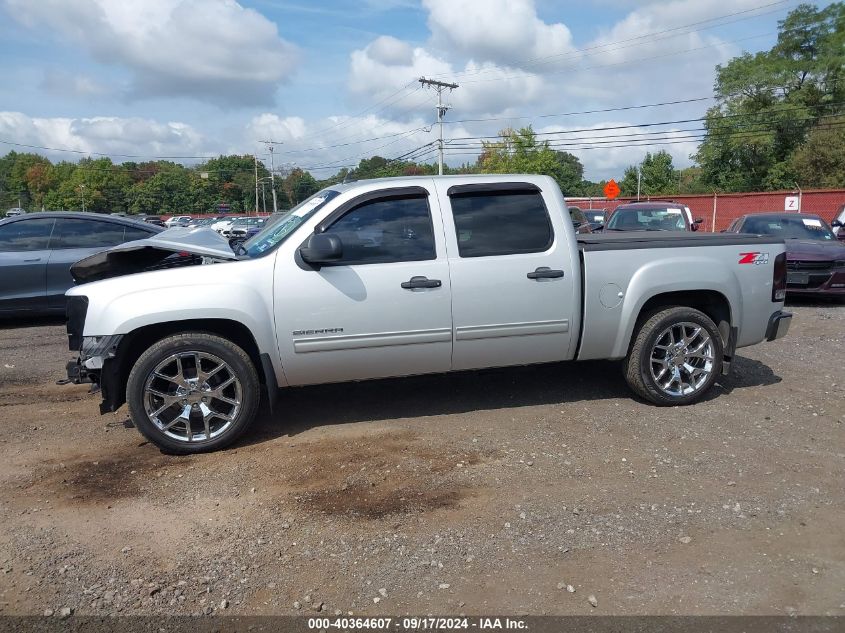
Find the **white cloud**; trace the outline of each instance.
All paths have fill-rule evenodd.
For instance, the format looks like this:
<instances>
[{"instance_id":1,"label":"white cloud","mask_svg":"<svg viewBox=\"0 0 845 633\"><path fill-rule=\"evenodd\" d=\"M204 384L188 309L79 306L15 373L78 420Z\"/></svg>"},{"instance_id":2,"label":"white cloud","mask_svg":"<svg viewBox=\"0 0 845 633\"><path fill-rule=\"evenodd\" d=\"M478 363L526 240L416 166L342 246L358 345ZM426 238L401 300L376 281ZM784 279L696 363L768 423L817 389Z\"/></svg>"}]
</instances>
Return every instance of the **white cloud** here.
<instances>
[{"instance_id":1,"label":"white cloud","mask_svg":"<svg viewBox=\"0 0 845 633\"><path fill-rule=\"evenodd\" d=\"M232 0L145 0L141 2L127 2L123 0L3 0L9 15L33 29L54 31L85 49L101 63L125 67L133 73L132 93L139 96L187 96L223 104L271 104L277 84L292 73L298 56L295 47L279 37L276 25L254 10L245 8Z\"/></svg>"},{"instance_id":2,"label":"white cloud","mask_svg":"<svg viewBox=\"0 0 845 633\"><path fill-rule=\"evenodd\" d=\"M88 76L68 74L55 69L45 71L40 87L47 92L57 97L76 97L80 98L99 97L107 94L110 90L100 82Z\"/></svg>"},{"instance_id":3,"label":"white cloud","mask_svg":"<svg viewBox=\"0 0 845 633\"><path fill-rule=\"evenodd\" d=\"M563 23L547 24L538 17L533 0L437 0L423 0L424 7L429 10L428 23L435 45L445 49L462 53L469 57L519 68L521 62L539 56L565 55L572 53L572 35Z\"/></svg>"},{"instance_id":4,"label":"white cloud","mask_svg":"<svg viewBox=\"0 0 845 633\"><path fill-rule=\"evenodd\" d=\"M352 51L350 64L349 87L352 94L365 95L374 102L385 99L388 110L397 115L402 112L432 112L435 102L435 95L409 97L398 95L392 96L415 79L423 76L448 79L455 74L454 66L421 47L412 48L406 42L392 38L380 37L361 50ZM459 89L447 94L446 100L464 115L476 113L497 113L536 102L542 93L543 82L539 76L521 70L498 66L491 62L477 63L471 59L461 72L497 80L462 84Z\"/></svg>"},{"instance_id":5,"label":"white cloud","mask_svg":"<svg viewBox=\"0 0 845 633\"><path fill-rule=\"evenodd\" d=\"M22 144L72 150L76 152L149 156L192 156L210 154L204 137L190 125L178 122L163 123L141 118L98 117L86 118L37 118L18 112L0 112L0 137ZM74 153L44 151L52 158L59 160L76 160Z\"/></svg>"},{"instance_id":6,"label":"white cloud","mask_svg":"<svg viewBox=\"0 0 845 633\"><path fill-rule=\"evenodd\" d=\"M608 61L620 61L675 49L716 42L718 38L704 36L697 32L688 32L693 30L711 26L720 22L714 18L750 10L760 6L759 0L735 0L728 4L715 0L674 0L669 2L650 3L634 10L610 28L605 30L589 44L587 48L604 47L600 54ZM738 19L744 16L738 15L730 19Z\"/></svg>"},{"instance_id":7,"label":"white cloud","mask_svg":"<svg viewBox=\"0 0 845 633\"><path fill-rule=\"evenodd\" d=\"M408 43L391 36L380 36L367 46L367 55L373 60L379 63L389 66L407 66L413 63L414 52L412 48Z\"/></svg>"},{"instance_id":8,"label":"white cloud","mask_svg":"<svg viewBox=\"0 0 845 633\"><path fill-rule=\"evenodd\" d=\"M300 117L288 117L282 118L272 113L263 113L252 118L246 127L246 138L248 143L258 144L266 140L271 140L283 143L289 143L293 141L298 141L304 138L306 134L305 120Z\"/></svg>"},{"instance_id":9,"label":"white cloud","mask_svg":"<svg viewBox=\"0 0 845 633\"><path fill-rule=\"evenodd\" d=\"M366 95L369 100L376 101L388 97L415 79L425 75L451 74L452 70L451 65L433 55L421 47L411 49L409 45L394 38L379 37L363 49L352 51L350 58L350 68L348 84L350 92L357 95ZM385 40L390 40L390 47L396 51L403 47L410 49L410 56L406 55L404 60L395 55L385 62Z\"/></svg>"}]
</instances>

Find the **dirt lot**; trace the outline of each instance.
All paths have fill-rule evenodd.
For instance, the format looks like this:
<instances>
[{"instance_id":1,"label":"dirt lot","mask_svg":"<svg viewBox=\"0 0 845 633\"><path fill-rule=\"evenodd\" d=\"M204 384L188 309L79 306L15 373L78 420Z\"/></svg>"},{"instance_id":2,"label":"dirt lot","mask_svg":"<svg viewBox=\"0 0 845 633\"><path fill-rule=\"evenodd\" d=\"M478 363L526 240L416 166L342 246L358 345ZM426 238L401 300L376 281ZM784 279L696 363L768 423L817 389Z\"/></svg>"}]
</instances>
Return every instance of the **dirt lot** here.
<instances>
[{"instance_id":1,"label":"dirt lot","mask_svg":"<svg viewBox=\"0 0 845 633\"><path fill-rule=\"evenodd\" d=\"M79 615L199 613L265 614L332 613L695 614L845 614L845 352L845 306L799 305L789 338L742 350L733 376L723 380L710 400L690 408L660 409L632 399L616 363L558 365L291 390L282 397L284 413L272 418L265 412L245 442L226 452L189 458L165 456L123 424L127 413L98 416L98 397L82 386L55 386L69 357L61 324L0 325L0 614L39 614L68 607Z\"/></svg>"}]
</instances>

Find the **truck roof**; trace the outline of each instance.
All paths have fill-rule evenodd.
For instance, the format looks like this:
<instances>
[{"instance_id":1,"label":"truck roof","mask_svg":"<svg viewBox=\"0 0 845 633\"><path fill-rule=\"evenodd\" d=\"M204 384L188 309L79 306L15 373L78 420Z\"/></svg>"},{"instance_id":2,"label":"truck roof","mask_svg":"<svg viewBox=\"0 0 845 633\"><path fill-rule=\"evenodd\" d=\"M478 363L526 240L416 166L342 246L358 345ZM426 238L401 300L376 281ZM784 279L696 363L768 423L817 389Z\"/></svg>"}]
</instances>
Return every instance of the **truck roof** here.
<instances>
[{"instance_id":1,"label":"truck roof","mask_svg":"<svg viewBox=\"0 0 845 633\"><path fill-rule=\"evenodd\" d=\"M500 182L515 181L536 183L549 180L549 176L533 174L451 174L449 175L424 175L389 177L370 179L354 180L327 186L324 188L339 191L344 191L375 184L389 184L393 186L413 185L422 181L457 181Z\"/></svg>"}]
</instances>

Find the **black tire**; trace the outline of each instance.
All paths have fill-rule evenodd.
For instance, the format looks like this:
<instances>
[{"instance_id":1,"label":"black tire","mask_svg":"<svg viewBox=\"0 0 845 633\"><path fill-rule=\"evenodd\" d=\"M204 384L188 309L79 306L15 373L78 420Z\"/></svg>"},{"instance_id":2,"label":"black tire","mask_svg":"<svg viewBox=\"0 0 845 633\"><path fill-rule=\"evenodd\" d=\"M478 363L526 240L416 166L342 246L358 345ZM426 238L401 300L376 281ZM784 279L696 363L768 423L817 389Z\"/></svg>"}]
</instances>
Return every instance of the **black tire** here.
<instances>
[{"instance_id":1,"label":"black tire","mask_svg":"<svg viewBox=\"0 0 845 633\"><path fill-rule=\"evenodd\" d=\"M252 361L244 350L227 339L211 334L199 332L188 332L167 337L155 343L141 355L131 369L127 383L126 398L132 422L145 438L157 446L164 452L172 454L190 454L215 451L232 443L246 431L256 416L260 400L260 386L258 374ZM191 441L176 439L168 435L151 420L145 409L146 384L156 367L172 356L178 354L188 354L192 352L212 356L221 360L227 365L224 375L235 377L240 390L239 407L228 411L232 417L225 429L216 436L214 432L208 433L211 438ZM184 406L177 402L171 405L177 411ZM218 420L217 424L223 424L223 420Z\"/></svg>"},{"instance_id":2,"label":"black tire","mask_svg":"<svg viewBox=\"0 0 845 633\"><path fill-rule=\"evenodd\" d=\"M628 355L623 363L623 370L628 384L635 393L652 403L663 406L686 405L699 401L713 386L721 372L724 351L721 335L713 322L707 315L693 308L679 306L662 309L646 319L635 333ZM652 372L652 352L662 334L673 325L680 327L681 323L693 323L702 327L709 336L712 343L712 363L709 374L692 393L673 395L664 390L658 382Z\"/></svg>"}]
</instances>

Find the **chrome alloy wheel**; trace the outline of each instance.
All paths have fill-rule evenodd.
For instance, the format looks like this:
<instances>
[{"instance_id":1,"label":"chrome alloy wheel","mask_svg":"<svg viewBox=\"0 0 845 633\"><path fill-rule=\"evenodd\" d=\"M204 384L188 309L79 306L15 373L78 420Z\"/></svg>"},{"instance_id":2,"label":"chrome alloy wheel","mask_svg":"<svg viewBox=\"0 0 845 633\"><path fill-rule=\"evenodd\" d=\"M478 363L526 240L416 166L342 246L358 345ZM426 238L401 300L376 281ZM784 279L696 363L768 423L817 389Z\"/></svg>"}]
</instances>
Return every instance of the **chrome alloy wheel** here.
<instances>
[{"instance_id":1,"label":"chrome alloy wheel","mask_svg":"<svg viewBox=\"0 0 845 633\"><path fill-rule=\"evenodd\" d=\"M143 401L146 414L151 422L163 433L169 437L182 442L199 442L212 439L224 433L234 422L241 408L242 400L242 386L231 367L219 357L206 352L186 351L170 355L158 364L145 381Z\"/></svg>"},{"instance_id":2,"label":"chrome alloy wheel","mask_svg":"<svg viewBox=\"0 0 845 633\"><path fill-rule=\"evenodd\" d=\"M691 322L681 322L667 327L657 338L651 352L650 359L651 374L657 386L666 394L672 396L685 396L696 392L703 387L712 373L714 362L714 344L707 330L699 324Z\"/></svg>"}]
</instances>

